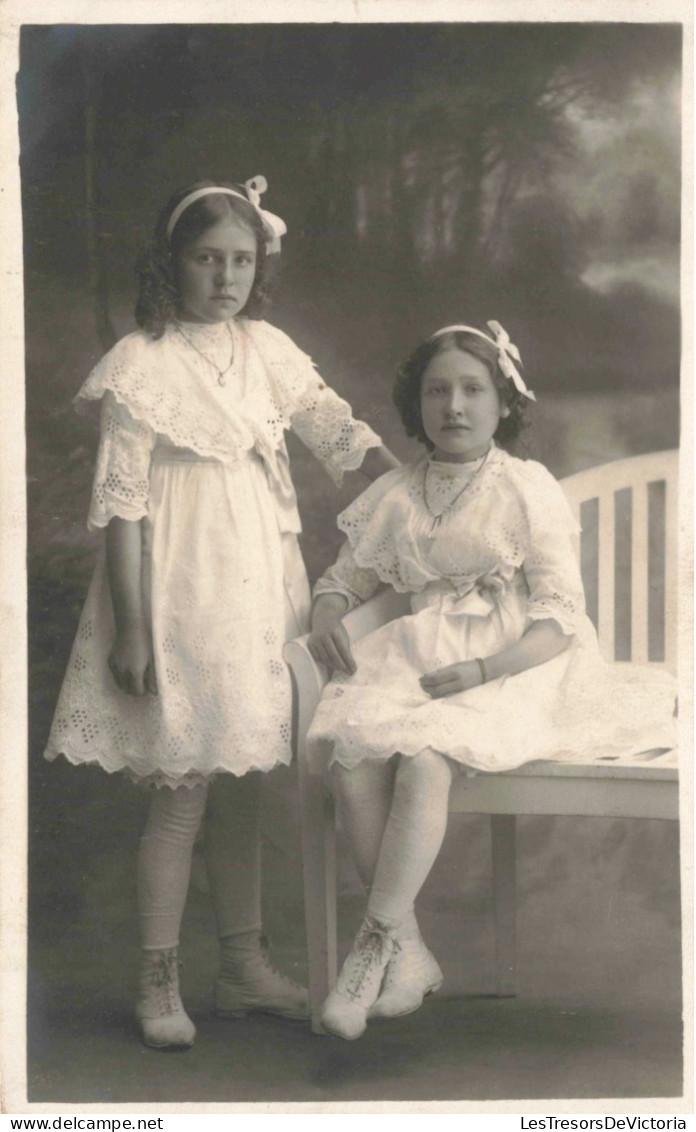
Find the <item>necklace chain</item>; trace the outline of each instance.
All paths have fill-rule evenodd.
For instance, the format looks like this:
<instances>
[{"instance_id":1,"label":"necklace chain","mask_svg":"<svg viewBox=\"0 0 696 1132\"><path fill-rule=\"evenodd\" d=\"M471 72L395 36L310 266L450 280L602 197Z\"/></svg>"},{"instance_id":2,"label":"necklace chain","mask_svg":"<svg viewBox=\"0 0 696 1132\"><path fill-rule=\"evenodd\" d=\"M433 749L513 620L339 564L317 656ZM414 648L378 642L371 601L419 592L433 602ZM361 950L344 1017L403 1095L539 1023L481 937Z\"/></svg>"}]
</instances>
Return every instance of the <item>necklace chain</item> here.
<instances>
[{"instance_id":1,"label":"necklace chain","mask_svg":"<svg viewBox=\"0 0 696 1132\"><path fill-rule=\"evenodd\" d=\"M235 346L234 339L232 332L228 323L224 323L230 339L231 347L231 354L229 362L225 368L221 370L217 364L194 343L184 332L179 322L175 322L176 329L187 344L214 369L218 375L218 383L221 387L226 385L226 375L232 367L235 356Z\"/></svg>"},{"instance_id":2,"label":"necklace chain","mask_svg":"<svg viewBox=\"0 0 696 1132\"><path fill-rule=\"evenodd\" d=\"M480 474L488 459L492 448L489 448L471 477L454 497L444 508L441 512L437 513L432 510L427 497L427 487L428 473L430 469L430 461L426 462L424 471L423 484L423 499L427 510L432 519L431 529L427 537L431 540L435 538L444 516L448 514L459 500L472 486Z\"/></svg>"}]
</instances>

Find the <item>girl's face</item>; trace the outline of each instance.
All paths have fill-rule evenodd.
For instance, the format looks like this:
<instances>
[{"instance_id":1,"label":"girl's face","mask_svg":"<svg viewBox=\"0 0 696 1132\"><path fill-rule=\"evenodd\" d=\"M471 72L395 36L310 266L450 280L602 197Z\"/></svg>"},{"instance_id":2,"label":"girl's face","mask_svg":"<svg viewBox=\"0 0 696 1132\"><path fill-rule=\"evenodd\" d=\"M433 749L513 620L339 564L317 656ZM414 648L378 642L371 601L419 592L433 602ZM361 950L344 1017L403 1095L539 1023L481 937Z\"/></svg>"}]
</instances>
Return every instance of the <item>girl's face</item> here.
<instances>
[{"instance_id":1,"label":"girl's face","mask_svg":"<svg viewBox=\"0 0 696 1132\"><path fill-rule=\"evenodd\" d=\"M247 302L254 283L257 260L257 246L255 234L249 226L236 217L230 217L213 225L184 247L177 264L177 278L180 296L181 317L189 322L214 323L227 321L242 311Z\"/></svg>"},{"instance_id":2,"label":"girl's face","mask_svg":"<svg viewBox=\"0 0 696 1132\"><path fill-rule=\"evenodd\" d=\"M455 347L449 347L436 354L425 369L421 385L421 414L424 431L434 447L432 455L436 460L459 463L470 461L482 456L488 449L501 417L509 416L509 409L501 404L495 384L487 366L482 360Z\"/></svg>"}]
</instances>

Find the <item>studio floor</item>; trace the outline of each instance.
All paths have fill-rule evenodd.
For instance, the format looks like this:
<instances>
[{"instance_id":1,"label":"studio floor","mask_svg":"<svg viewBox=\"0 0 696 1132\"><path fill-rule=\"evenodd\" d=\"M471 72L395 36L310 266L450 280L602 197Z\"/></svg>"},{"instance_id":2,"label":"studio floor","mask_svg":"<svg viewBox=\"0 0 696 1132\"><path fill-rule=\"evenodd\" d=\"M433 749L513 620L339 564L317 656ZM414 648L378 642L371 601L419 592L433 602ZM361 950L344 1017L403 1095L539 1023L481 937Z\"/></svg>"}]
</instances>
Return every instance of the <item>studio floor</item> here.
<instances>
[{"instance_id":1,"label":"studio floor","mask_svg":"<svg viewBox=\"0 0 696 1132\"><path fill-rule=\"evenodd\" d=\"M679 1097L682 1092L682 1047L678 830L671 822L530 818L519 821L518 994L510 999L493 998L488 827L484 817L454 817L443 851L421 897L422 930L445 972L444 989L408 1018L372 1024L363 1038L353 1043L311 1033L308 1025L262 1016L224 1022L211 1012L217 950L202 860L196 859L181 946L184 999L199 1029L191 1051L165 1054L142 1046L132 1014L137 952L134 865L145 802L138 790L95 771L36 762L32 777L32 872L29 1002L28 1097L32 1103L91 1104L295 1102L301 1104L379 1101L470 1101ZM306 969L293 771L269 775L264 808L266 917L277 967L303 980ZM344 853L340 852L340 951L346 951L361 912L361 893Z\"/></svg>"}]
</instances>

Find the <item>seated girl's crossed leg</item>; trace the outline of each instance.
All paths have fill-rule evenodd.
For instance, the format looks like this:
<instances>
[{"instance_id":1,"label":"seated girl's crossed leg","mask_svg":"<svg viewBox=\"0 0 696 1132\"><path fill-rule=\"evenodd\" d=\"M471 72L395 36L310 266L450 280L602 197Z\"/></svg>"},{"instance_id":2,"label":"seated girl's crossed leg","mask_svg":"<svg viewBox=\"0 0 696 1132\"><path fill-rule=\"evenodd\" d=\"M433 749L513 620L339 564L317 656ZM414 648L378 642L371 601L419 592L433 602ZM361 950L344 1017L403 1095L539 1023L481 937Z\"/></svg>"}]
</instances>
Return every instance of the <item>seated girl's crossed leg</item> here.
<instances>
[{"instance_id":1,"label":"seated girl's crossed leg","mask_svg":"<svg viewBox=\"0 0 696 1132\"><path fill-rule=\"evenodd\" d=\"M334 991L327 998L321 1018L326 1029L348 1039L362 1035L369 1017L391 1017L411 1012L421 1004L424 995L438 988L442 981L441 970L421 939L413 904L439 853L447 825L448 803L453 767L447 758L427 748L412 758L398 755L385 762L365 760L350 770L334 763L339 811L361 880L370 890L366 914Z\"/></svg>"}]
</instances>

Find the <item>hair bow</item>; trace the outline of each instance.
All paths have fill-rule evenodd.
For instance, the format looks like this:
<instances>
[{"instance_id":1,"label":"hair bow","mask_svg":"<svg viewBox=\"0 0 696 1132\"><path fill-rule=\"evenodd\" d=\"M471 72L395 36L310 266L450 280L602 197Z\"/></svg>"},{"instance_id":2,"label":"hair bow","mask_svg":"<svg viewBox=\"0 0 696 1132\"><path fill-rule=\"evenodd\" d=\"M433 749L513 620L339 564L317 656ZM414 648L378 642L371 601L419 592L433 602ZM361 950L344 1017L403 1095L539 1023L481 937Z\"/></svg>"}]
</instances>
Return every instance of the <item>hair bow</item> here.
<instances>
[{"instance_id":1,"label":"hair bow","mask_svg":"<svg viewBox=\"0 0 696 1132\"><path fill-rule=\"evenodd\" d=\"M512 343L508 334L498 321L492 320L485 323L493 334L498 351L498 364L503 373L513 384L519 393L534 401L536 400L534 393L528 389L522 377L514 363L522 364L519 349Z\"/></svg>"},{"instance_id":2,"label":"hair bow","mask_svg":"<svg viewBox=\"0 0 696 1132\"><path fill-rule=\"evenodd\" d=\"M287 231L287 226L281 218L270 212L261 208L260 203L261 194L266 193L268 186L264 175L258 175L245 182L244 187L248 199L260 216L267 234L266 246L267 254L279 253L281 249L281 238Z\"/></svg>"},{"instance_id":3,"label":"hair bow","mask_svg":"<svg viewBox=\"0 0 696 1132\"><path fill-rule=\"evenodd\" d=\"M267 255L279 253L281 249L281 238L287 231L287 227L281 218L260 207L261 194L267 190L267 181L262 175L258 175L245 182L244 187L245 196L239 191L223 186L207 186L193 191L182 199L173 211L169 219L166 230L167 238L171 237L173 230L181 215L191 204L205 196L215 194L232 195L250 203L260 217L264 230Z\"/></svg>"},{"instance_id":4,"label":"hair bow","mask_svg":"<svg viewBox=\"0 0 696 1132\"><path fill-rule=\"evenodd\" d=\"M504 376L512 382L518 392L532 401L537 401L534 393L528 389L515 363L522 364L519 350L511 341L509 336L499 322L493 320L486 323L493 337L493 342L490 336L477 328L466 325L455 325L442 328L434 333L430 338L436 338L446 333L459 332L474 334L496 347L498 365Z\"/></svg>"}]
</instances>

